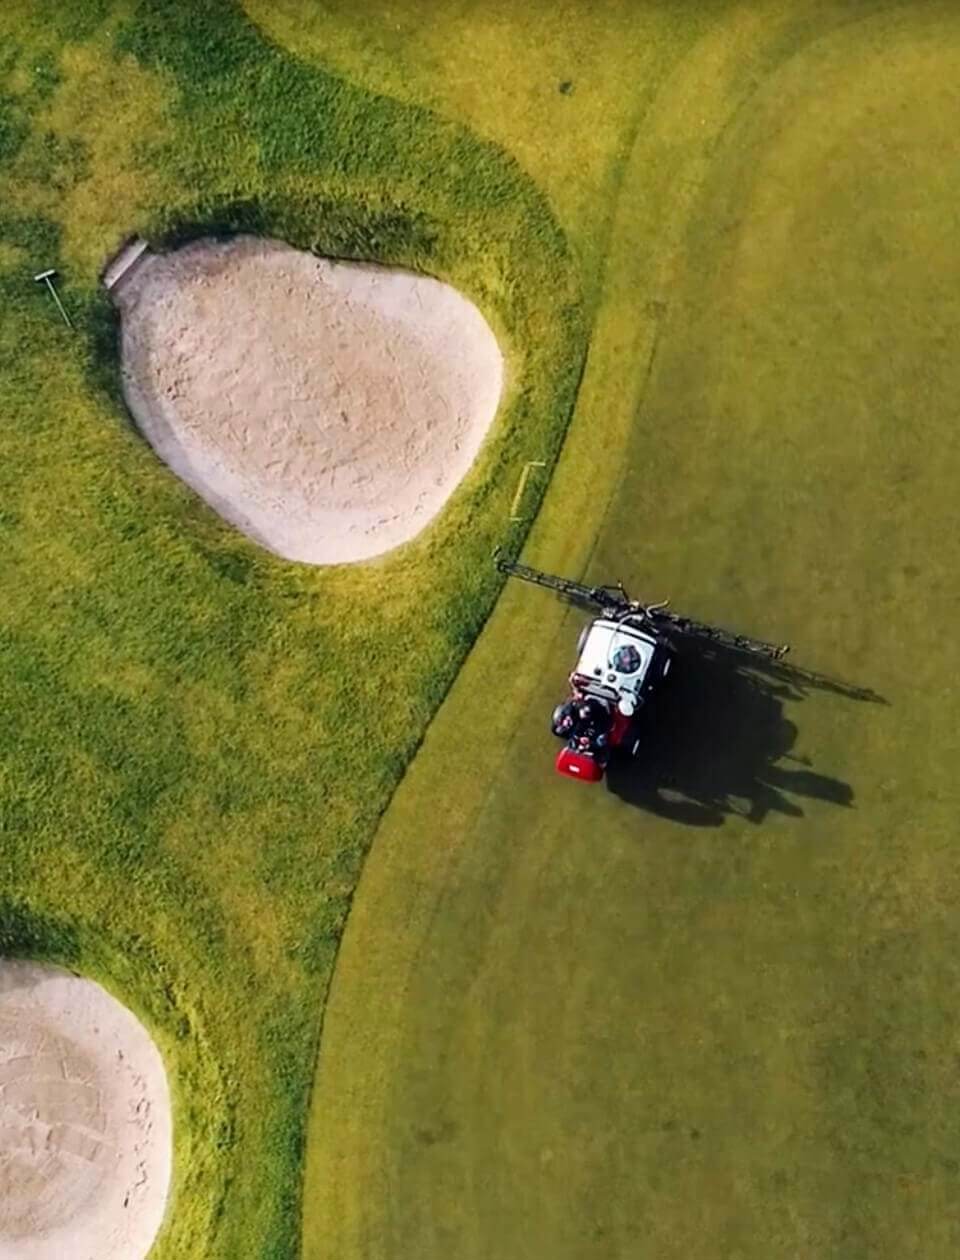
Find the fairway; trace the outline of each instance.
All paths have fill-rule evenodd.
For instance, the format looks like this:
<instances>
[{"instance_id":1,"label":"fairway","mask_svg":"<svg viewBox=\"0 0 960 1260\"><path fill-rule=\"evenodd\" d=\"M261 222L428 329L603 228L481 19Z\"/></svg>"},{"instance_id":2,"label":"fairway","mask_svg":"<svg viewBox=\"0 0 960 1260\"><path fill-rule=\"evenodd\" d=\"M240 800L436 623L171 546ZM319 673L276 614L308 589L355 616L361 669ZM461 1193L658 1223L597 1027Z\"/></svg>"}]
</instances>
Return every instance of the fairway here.
<instances>
[{"instance_id":1,"label":"fairway","mask_svg":"<svg viewBox=\"0 0 960 1260\"><path fill-rule=\"evenodd\" d=\"M10 0L0 14L0 964L8 976L0 1052L0 1257L62 1260L82 1206L99 1259L230 1260L951 1260L960 1253L958 1067L957 655L960 344L960 9L949 0L177 0ZM503 584L490 559L495 546L552 572L604 583L793 648L786 669L683 656L635 768L592 788L555 776L549 716L565 685L583 617L542 590ZM132 239L149 250L111 296L101 271ZM58 1040L53 1054L23 1015L22 976L39 978L29 1018ZM53 269L69 326L35 275ZM49 1162L41 1125L69 1156Z\"/></svg>"},{"instance_id":2,"label":"fairway","mask_svg":"<svg viewBox=\"0 0 960 1260\"><path fill-rule=\"evenodd\" d=\"M604 284L573 430L526 555L537 564L602 581L621 577L644 595L794 645L793 662L877 694L860 700L826 684L690 665L643 774L592 790L553 777L547 721L571 661L579 619L529 587L506 592L392 804L366 863L334 974L313 1100L305 1204L306 1257L598 1258L955 1256L960 1230L953 1201L960 1158L955 1102L957 957L956 788L956 509L960 252L957 248L960 21L948 5L818 5L796 22L772 5L733 9L687 51L641 123L618 198Z\"/></svg>"}]
</instances>

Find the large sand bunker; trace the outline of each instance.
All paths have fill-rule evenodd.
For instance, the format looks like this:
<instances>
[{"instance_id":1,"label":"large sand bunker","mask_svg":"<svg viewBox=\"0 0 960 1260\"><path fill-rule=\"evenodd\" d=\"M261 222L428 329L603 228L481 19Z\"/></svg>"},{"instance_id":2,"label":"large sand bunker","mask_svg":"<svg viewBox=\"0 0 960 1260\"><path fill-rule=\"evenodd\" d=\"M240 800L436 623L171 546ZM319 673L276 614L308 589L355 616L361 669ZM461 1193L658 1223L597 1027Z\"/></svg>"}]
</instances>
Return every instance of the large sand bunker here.
<instances>
[{"instance_id":1,"label":"large sand bunker","mask_svg":"<svg viewBox=\"0 0 960 1260\"><path fill-rule=\"evenodd\" d=\"M276 241L240 236L225 242L200 240L169 254L148 255L112 292L122 316L123 389L135 421L160 457L224 517L266 547L287 558L315 563L338 563L368 559L413 538L439 510L469 468L494 417L503 384L503 360L494 336L479 310L446 283L399 270L320 259Z\"/></svg>"},{"instance_id":2,"label":"large sand bunker","mask_svg":"<svg viewBox=\"0 0 960 1260\"><path fill-rule=\"evenodd\" d=\"M99 985L51 967L0 959L0 1260L141 1260L148 1253L163 1217L171 1171L171 1125L168 1087L160 1055L142 1025Z\"/></svg>"}]
</instances>

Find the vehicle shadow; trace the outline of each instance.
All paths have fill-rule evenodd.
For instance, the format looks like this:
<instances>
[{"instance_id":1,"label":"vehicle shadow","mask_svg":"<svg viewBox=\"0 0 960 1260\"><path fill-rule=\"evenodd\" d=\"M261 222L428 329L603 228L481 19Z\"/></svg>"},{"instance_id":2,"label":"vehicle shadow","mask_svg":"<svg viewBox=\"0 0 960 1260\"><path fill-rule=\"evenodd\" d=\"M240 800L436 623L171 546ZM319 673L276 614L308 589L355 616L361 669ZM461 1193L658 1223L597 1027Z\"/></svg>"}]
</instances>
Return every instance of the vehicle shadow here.
<instances>
[{"instance_id":1,"label":"vehicle shadow","mask_svg":"<svg viewBox=\"0 0 960 1260\"><path fill-rule=\"evenodd\" d=\"M792 755L798 728L784 716L784 701L801 699L818 689L859 701L886 704L875 692L784 663L711 646L684 645L661 695L644 722L637 757L611 763L607 775L608 788L622 800L658 816L692 826L721 826L730 814L760 824L772 811L801 818L804 810L791 798L805 797L852 809L855 793L850 785L816 771L807 760Z\"/></svg>"}]
</instances>

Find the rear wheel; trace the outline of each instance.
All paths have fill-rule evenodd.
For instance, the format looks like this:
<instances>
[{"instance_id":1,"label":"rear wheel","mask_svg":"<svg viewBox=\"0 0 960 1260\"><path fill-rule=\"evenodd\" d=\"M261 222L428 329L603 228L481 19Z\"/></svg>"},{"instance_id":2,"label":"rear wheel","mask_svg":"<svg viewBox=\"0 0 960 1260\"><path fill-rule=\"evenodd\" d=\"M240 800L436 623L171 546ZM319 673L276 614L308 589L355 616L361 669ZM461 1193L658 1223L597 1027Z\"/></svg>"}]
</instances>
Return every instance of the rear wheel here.
<instances>
[{"instance_id":1,"label":"rear wheel","mask_svg":"<svg viewBox=\"0 0 960 1260\"><path fill-rule=\"evenodd\" d=\"M564 702L555 707L551 717L551 731L553 735L559 738L567 738L567 734L562 730L560 724L565 714L567 706Z\"/></svg>"}]
</instances>

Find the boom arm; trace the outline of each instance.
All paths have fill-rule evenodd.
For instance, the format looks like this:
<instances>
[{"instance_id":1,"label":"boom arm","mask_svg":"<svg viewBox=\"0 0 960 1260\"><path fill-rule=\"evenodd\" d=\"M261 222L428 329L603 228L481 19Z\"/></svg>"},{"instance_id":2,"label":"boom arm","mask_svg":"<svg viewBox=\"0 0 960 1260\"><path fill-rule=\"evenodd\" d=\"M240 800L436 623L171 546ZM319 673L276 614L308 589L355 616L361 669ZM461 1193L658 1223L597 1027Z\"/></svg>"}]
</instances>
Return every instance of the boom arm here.
<instances>
[{"instance_id":1,"label":"boom arm","mask_svg":"<svg viewBox=\"0 0 960 1260\"><path fill-rule=\"evenodd\" d=\"M506 560L496 551L494 557L497 569L504 574L556 591L570 598L597 605L601 609L615 609L621 613L635 609L621 587L590 587L572 580L549 574L514 561Z\"/></svg>"},{"instance_id":2,"label":"boom arm","mask_svg":"<svg viewBox=\"0 0 960 1260\"><path fill-rule=\"evenodd\" d=\"M765 656L775 660L782 658L789 651L789 645L775 645L704 623L668 610L665 603L647 605L630 599L622 585L593 587L544 572L502 557L497 550L494 555L496 567L502 573L555 591L570 598L594 605L602 612L617 619L632 616L646 622L655 632L668 636L675 635L710 641L730 649Z\"/></svg>"}]
</instances>

